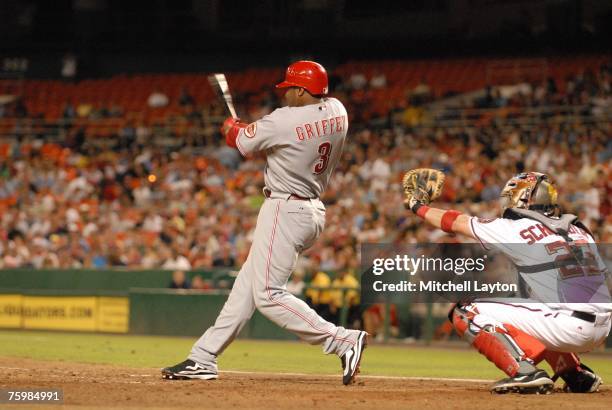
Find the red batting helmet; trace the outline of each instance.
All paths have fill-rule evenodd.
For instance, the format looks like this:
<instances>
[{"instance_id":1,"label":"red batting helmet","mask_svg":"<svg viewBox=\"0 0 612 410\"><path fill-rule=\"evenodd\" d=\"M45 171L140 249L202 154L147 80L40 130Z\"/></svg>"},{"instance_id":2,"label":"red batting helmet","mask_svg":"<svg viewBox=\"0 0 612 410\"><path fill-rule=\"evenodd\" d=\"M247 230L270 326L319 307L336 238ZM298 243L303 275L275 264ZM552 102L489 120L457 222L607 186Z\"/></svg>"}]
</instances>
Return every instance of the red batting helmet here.
<instances>
[{"instance_id":1,"label":"red batting helmet","mask_svg":"<svg viewBox=\"0 0 612 410\"><path fill-rule=\"evenodd\" d=\"M311 95L326 95L328 92L328 78L325 68L321 65L312 61L299 61L292 64L287 68L284 81L276 85L277 88L300 87L306 89Z\"/></svg>"}]
</instances>

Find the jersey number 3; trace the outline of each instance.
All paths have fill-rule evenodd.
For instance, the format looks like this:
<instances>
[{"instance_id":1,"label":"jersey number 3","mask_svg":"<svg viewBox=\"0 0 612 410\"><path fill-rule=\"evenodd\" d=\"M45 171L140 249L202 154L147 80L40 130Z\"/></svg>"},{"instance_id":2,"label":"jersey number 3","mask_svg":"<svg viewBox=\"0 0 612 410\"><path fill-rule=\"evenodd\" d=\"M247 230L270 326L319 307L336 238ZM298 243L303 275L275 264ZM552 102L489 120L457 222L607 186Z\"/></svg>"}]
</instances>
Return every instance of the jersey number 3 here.
<instances>
[{"instance_id":1,"label":"jersey number 3","mask_svg":"<svg viewBox=\"0 0 612 410\"><path fill-rule=\"evenodd\" d=\"M327 169L332 148L331 142L322 142L319 146L317 151L320 155L317 162L314 167L314 174L319 174L323 173Z\"/></svg>"}]
</instances>

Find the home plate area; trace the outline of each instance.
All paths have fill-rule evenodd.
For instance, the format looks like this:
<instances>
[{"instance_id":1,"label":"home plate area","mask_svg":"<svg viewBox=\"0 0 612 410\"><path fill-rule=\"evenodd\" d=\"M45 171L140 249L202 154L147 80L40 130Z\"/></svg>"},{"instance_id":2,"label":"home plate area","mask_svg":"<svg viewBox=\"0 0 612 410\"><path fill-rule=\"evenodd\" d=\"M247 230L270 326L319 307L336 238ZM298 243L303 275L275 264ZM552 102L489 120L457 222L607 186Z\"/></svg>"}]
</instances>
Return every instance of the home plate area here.
<instances>
[{"instance_id":1,"label":"home plate area","mask_svg":"<svg viewBox=\"0 0 612 410\"><path fill-rule=\"evenodd\" d=\"M149 408L243 408L256 409L289 408L380 409L433 408L471 409L478 408L513 409L525 406L536 406L541 409L574 406L582 408L608 408L612 399L612 389L603 385L599 393L586 395L564 393L557 391L550 395L492 395L488 390L489 381L474 380L369 376L360 376L354 385L342 386L340 376L235 372L222 372L216 381L174 381L162 380L158 369L121 367L117 366L10 358L0 358L0 387L5 388L62 388L64 396L64 408L106 408L110 407ZM23 409L23 404L5 407Z\"/></svg>"}]
</instances>

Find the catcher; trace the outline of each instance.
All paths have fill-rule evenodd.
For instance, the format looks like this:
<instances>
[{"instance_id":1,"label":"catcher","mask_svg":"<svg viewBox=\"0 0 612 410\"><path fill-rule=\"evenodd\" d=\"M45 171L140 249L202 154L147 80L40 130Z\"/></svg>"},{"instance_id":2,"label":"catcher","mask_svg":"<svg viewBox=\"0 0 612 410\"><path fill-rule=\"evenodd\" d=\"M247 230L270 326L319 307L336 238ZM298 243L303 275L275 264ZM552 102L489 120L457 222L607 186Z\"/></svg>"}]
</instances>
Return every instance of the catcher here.
<instances>
[{"instance_id":1,"label":"catcher","mask_svg":"<svg viewBox=\"0 0 612 410\"><path fill-rule=\"evenodd\" d=\"M583 393L596 392L603 380L581 361L577 354L590 351L603 343L608 335L611 327L612 304L606 283L608 271L597 251L592 234L574 215L560 214L557 202L557 191L547 175L535 172L521 173L511 178L501 192L502 217L488 221L456 211L433 208L428 205L441 194L445 174L434 169L415 169L405 174L403 181L405 207L429 224L450 233L457 233L476 239L487 249L493 248L506 254L516 266L521 278L532 280L539 275L553 275L557 292L568 281L585 278L598 284L598 294L605 297L570 303L561 297L559 303L544 303L545 298L535 282L529 284L527 298L477 299L471 303L457 303L449 313L449 318L456 332L509 376L491 385L491 392L548 393L552 391L555 380L560 376L565 382L565 391ZM509 244L540 245L549 251L536 253L512 252ZM552 378L536 365L545 359L555 372Z\"/></svg>"}]
</instances>

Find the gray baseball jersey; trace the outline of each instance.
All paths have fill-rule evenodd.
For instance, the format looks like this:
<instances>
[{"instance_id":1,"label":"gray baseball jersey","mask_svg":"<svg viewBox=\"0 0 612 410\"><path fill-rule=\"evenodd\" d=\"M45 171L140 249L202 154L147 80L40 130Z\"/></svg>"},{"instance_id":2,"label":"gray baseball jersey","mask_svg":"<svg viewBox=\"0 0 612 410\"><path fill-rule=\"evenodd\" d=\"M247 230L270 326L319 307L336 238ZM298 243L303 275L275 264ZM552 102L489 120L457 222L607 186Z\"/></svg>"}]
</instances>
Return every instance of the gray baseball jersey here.
<instances>
[{"instance_id":1,"label":"gray baseball jersey","mask_svg":"<svg viewBox=\"0 0 612 410\"><path fill-rule=\"evenodd\" d=\"M316 198L321 196L328 184L334 169L339 161L347 133L348 125L347 113L342 103L334 98L326 98L321 103L298 107L285 107L277 109L259 120L250 124L237 135L236 144L243 157L255 151L267 151L267 164L265 172L265 186L273 192L291 193L308 198Z\"/></svg>"}]
</instances>

